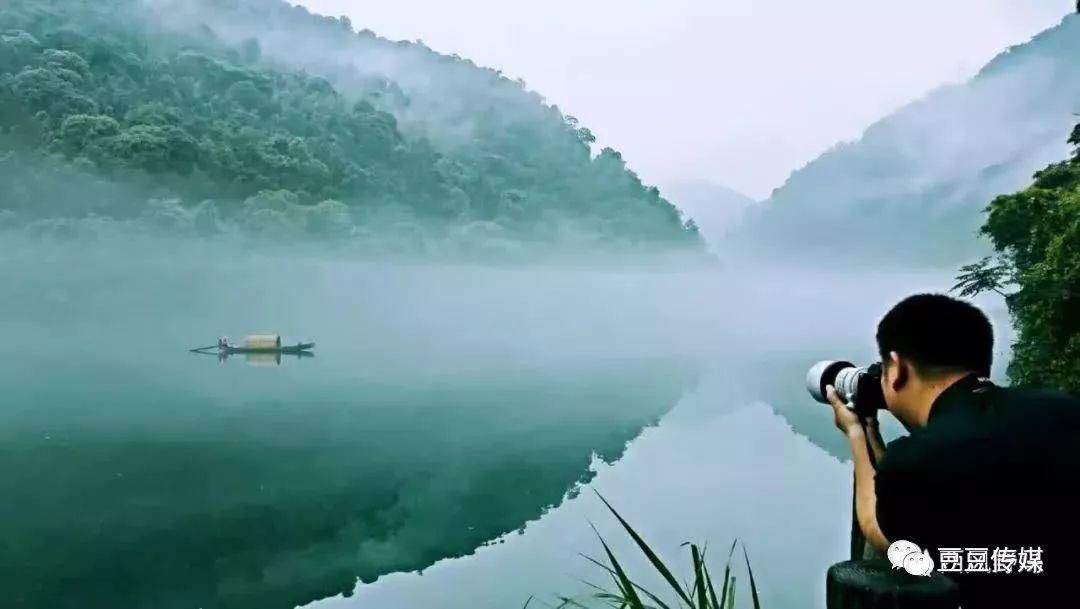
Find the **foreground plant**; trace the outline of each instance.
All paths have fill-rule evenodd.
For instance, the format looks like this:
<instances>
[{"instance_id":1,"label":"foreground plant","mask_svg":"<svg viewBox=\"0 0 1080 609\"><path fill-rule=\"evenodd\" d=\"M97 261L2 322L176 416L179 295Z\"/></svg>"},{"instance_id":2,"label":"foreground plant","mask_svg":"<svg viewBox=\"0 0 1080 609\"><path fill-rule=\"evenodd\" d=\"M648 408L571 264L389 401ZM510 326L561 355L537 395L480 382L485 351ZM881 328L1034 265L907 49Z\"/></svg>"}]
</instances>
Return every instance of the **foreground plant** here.
<instances>
[{"instance_id":1,"label":"foreground plant","mask_svg":"<svg viewBox=\"0 0 1080 609\"><path fill-rule=\"evenodd\" d=\"M597 493L600 498L640 549L655 570L669 586L674 598L669 602L638 584L629 576L601 535L593 528L599 538L607 559L606 563L588 556L584 557L602 569L612 579L613 587L603 587L584 581L594 592L577 598L558 596L559 602L555 609L573 608L588 609L598 603L602 606L624 609L731 609L735 608L736 578L731 572L731 561L738 539L732 543L725 565L722 579L716 587L706 562L706 548L684 542L683 547L689 546L692 572L692 582L680 584L670 569L631 526L608 502L605 498ZM760 609L759 595L744 543L743 553L749 579L752 604L754 609ZM523 609L527 609L533 599L529 598Z\"/></svg>"}]
</instances>

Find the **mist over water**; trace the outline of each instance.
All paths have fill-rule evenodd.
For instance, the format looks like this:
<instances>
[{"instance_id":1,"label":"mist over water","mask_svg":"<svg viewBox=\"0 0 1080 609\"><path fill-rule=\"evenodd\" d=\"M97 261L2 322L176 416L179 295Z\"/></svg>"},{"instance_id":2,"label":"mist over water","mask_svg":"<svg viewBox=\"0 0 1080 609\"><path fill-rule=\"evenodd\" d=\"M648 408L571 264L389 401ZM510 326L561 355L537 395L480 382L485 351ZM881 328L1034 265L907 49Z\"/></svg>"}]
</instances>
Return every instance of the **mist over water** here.
<instances>
[{"instance_id":1,"label":"mist over water","mask_svg":"<svg viewBox=\"0 0 1080 609\"><path fill-rule=\"evenodd\" d=\"M0 31L0 325L0 495L0 607L19 609L495 609L582 593L606 578L580 555L598 556L597 529L641 582L652 586L642 561L593 491L609 499L662 555L686 569L684 542L707 544L717 574L733 539L745 541L765 608L824 607L824 569L847 556L851 501L849 452L826 407L811 400L803 387L807 368L822 358L872 362L876 321L897 300L916 292L945 290L978 245L974 229L983 205L1059 155L1080 83L1068 61L1080 21L1071 16L1030 45L1003 55L971 83L937 91L799 170L764 203L709 187L699 201L645 184L615 149L600 149L593 131L520 81L418 43L390 42L346 18L327 18L278 0L112 0L101 3L18 0L0 8L9 23ZM317 343L311 358L200 354L190 349L269 332ZM981 298L997 329L996 378L1003 380L1012 333L1002 300ZM668 136L655 147L685 166ZM706 260L698 226L720 260ZM705 215L727 200L732 214ZM884 415L887 440L901 431ZM747 573L737 565L741 596Z\"/></svg>"},{"instance_id":2,"label":"mist over water","mask_svg":"<svg viewBox=\"0 0 1080 609\"><path fill-rule=\"evenodd\" d=\"M805 397L803 374L817 358L873 358L873 326L887 307L909 292L947 289L951 273L769 269L729 262L721 269L688 271L410 264L267 252L196 240L120 237L65 244L8 233L0 257L0 333L12 347L0 367L3 470L0 491L14 500L1 507L0 587L13 592L15 607L293 607L332 597L327 606L455 607L520 605L528 596L582 591L574 578L592 574L576 553L596 551L588 519L624 547L587 486L596 485L671 556L685 540L725 546L738 535L748 541L769 607L799 606L816 597L823 566L840 559L846 546L849 475L828 410ZM256 361L191 354L187 349L261 332L280 332L286 342L316 341L315 358ZM813 544L791 546L793 531ZM1008 329L995 308L998 333Z\"/></svg>"}]
</instances>

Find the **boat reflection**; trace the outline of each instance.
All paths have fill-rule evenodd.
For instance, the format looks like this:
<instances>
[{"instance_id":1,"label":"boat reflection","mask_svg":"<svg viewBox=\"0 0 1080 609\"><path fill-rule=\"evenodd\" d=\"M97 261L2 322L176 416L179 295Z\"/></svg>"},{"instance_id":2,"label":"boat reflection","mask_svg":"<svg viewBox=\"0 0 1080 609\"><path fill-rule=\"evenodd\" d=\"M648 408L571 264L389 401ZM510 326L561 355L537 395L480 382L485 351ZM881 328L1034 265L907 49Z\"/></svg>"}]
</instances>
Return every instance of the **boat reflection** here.
<instances>
[{"instance_id":1,"label":"boat reflection","mask_svg":"<svg viewBox=\"0 0 1080 609\"><path fill-rule=\"evenodd\" d=\"M218 361L223 363L232 358L242 358L249 366L256 367L271 367L280 366L282 362L283 353L279 352L251 353L232 353L224 351L218 353ZM284 356L299 360L315 357L313 352L298 351L290 354L284 354Z\"/></svg>"},{"instance_id":2,"label":"boat reflection","mask_svg":"<svg viewBox=\"0 0 1080 609\"><path fill-rule=\"evenodd\" d=\"M219 362L223 363L232 358L241 359L250 366L255 367L276 367L281 365L283 357L295 359L309 359L315 357L314 353L307 351L299 351L290 353L274 352L258 352L236 353L224 350L211 352L203 351L192 351L195 353L205 355L212 355L216 356Z\"/></svg>"}]
</instances>

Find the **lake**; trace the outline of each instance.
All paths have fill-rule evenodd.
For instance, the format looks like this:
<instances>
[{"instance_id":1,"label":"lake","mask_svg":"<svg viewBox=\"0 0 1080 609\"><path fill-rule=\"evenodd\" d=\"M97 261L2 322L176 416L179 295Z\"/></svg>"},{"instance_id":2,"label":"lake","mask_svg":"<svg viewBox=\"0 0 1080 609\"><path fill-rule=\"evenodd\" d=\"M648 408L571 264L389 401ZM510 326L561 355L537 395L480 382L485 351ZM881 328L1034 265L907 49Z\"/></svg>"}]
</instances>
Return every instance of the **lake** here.
<instances>
[{"instance_id":1,"label":"lake","mask_svg":"<svg viewBox=\"0 0 1080 609\"><path fill-rule=\"evenodd\" d=\"M782 269L725 269L681 272L409 265L239 251L227 246L118 240L90 245L43 243L9 238L0 252L0 333L7 345L0 369L3 470L0 474L0 590L6 607L108 609L511 607L589 592L581 580L608 583L582 555L601 556L592 522L625 563L650 582L636 551L596 495L603 494L681 573L690 573L685 542L708 543L712 571L721 571L733 539L745 542L765 608L823 607L826 566L846 558L850 520L850 463L827 408L808 399L802 386L806 368L819 358L873 358L873 325L888 306L911 291L948 289L951 272L810 272ZM191 354L192 348L262 332L280 332L288 342L311 337L317 344L314 358L255 359ZM998 332L1009 332L1000 303L990 301ZM744 566L738 563L740 606L749 605Z\"/></svg>"}]
</instances>

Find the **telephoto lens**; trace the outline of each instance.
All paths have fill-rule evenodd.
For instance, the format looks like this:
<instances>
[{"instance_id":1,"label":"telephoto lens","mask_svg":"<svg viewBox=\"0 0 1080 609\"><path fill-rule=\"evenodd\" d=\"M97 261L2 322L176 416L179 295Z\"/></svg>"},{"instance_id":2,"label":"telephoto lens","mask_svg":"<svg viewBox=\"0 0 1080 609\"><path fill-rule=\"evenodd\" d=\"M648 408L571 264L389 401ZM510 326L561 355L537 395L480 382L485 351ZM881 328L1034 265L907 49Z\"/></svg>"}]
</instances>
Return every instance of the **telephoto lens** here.
<instances>
[{"instance_id":1,"label":"telephoto lens","mask_svg":"<svg viewBox=\"0 0 1080 609\"><path fill-rule=\"evenodd\" d=\"M807 390L816 401L827 403L826 387L830 385L834 386L839 397L861 417L870 417L875 415L877 410L885 408L884 396L881 390L881 364L877 363L867 367L857 367L852 362L827 360L819 362L809 369L806 380Z\"/></svg>"}]
</instances>

